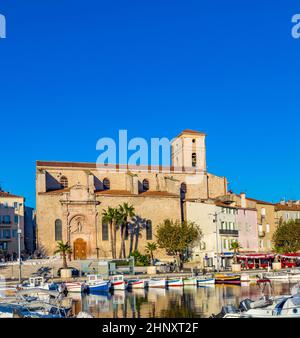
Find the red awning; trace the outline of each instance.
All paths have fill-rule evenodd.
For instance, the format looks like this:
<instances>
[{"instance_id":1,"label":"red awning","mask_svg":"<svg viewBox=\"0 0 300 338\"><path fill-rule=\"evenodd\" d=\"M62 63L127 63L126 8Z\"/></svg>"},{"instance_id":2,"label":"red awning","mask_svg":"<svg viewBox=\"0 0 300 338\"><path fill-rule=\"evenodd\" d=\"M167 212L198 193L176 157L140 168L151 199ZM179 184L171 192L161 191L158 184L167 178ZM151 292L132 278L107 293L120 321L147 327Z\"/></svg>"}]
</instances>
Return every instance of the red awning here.
<instances>
[{"instance_id":1,"label":"red awning","mask_svg":"<svg viewBox=\"0 0 300 338\"><path fill-rule=\"evenodd\" d=\"M243 259L270 259L274 258L274 254L257 253L253 254L243 254L237 255L238 258Z\"/></svg>"}]
</instances>

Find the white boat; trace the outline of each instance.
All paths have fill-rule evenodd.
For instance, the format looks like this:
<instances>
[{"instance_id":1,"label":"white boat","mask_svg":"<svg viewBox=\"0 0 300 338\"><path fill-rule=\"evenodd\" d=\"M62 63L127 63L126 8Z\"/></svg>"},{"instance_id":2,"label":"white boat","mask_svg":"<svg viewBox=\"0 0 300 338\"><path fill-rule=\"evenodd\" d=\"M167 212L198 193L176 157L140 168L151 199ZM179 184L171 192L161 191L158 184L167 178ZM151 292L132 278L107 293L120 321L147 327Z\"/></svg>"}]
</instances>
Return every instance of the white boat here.
<instances>
[{"instance_id":1,"label":"white boat","mask_svg":"<svg viewBox=\"0 0 300 338\"><path fill-rule=\"evenodd\" d=\"M107 292L110 290L111 286L111 281L108 280L104 280L101 276L97 275L87 275L88 281L87 279L86 285L87 285L90 292Z\"/></svg>"},{"instance_id":2,"label":"white boat","mask_svg":"<svg viewBox=\"0 0 300 338\"><path fill-rule=\"evenodd\" d=\"M86 292L88 288L87 287L85 283L81 282L66 282L65 285L67 289L67 291L72 293L73 292L80 292L78 293Z\"/></svg>"},{"instance_id":3,"label":"white boat","mask_svg":"<svg viewBox=\"0 0 300 338\"><path fill-rule=\"evenodd\" d=\"M263 295L262 297L255 301L253 301L250 299L246 299L240 302L239 309L234 306L223 306L221 312L217 315L212 315L212 317L223 318L300 318L300 285L295 285L291 290L291 294L271 297Z\"/></svg>"},{"instance_id":4,"label":"white boat","mask_svg":"<svg viewBox=\"0 0 300 338\"><path fill-rule=\"evenodd\" d=\"M130 279L126 282L128 283L127 286L130 289L144 289L146 286L146 281L142 279Z\"/></svg>"},{"instance_id":5,"label":"white boat","mask_svg":"<svg viewBox=\"0 0 300 338\"><path fill-rule=\"evenodd\" d=\"M167 282L167 286L170 287L183 287L183 279L181 276L180 278L176 278L168 279Z\"/></svg>"},{"instance_id":6,"label":"white boat","mask_svg":"<svg viewBox=\"0 0 300 338\"><path fill-rule=\"evenodd\" d=\"M215 278L197 278L197 285L215 284Z\"/></svg>"},{"instance_id":7,"label":"white boat","mask_svg":"<svg viewBox=\"0 0 300 338\"><path fill-rule=\"evenodd\" d=\"M263 278L266 278L272 280L289 280L289 274L285 272L268 272L270 273L265 273L263 274Z\"/></svg>"},{"instance_id":8,"label":"white boat","mask_svg":"<svg viewBox=\"0 0 300 338\"><path fill-rule=\"evenodd\" d=\"M55 284L53 284L45 282L45 279L41 276L39 277L30 277L28 283L25 283L17 287L18 290L27 289L32 289L36 288L48 290L55 290L56 288Z\"/></svg>"},{"instance_id":9,"label":"white boat","mask_svg":"<svg viewBox=\"0 0 300 338\"><path fill-rule=\"evenodd\" d=\"M113 290L125 290L127 285L126 284L123 275L115 275L110 277L111 287L112 285Z\"/></svg>"},{"instance_id":10,"label":"white boat","mask_svg":"<svg viewBox=\"0 0 300 338\"><path fill-rule=\"evenodd\" d=\"M258 306L253 306L251 302L249 308L245 311L234 313L229 313L225 314L223 318L300 318L300 298L299 294L294 296L283 296L273 300L272 304L268 306L264 306L262 299L254 303Z\"/></svg>"},{"instance_id":11,"label":"white boat","mask_svg":"<svg viewBox=\"0 0 300 338\"><path fill-rule=\"evenodd\" d=\"M147 282L149 288L165 288L166 286L166 279L164 278L160 279L152 278L148 280L148 284Z\"/></svg>"},{"instance_id":12,"label":"white boat","mask_svg":"<svg viewBox=\"0 0 300 338\"><path fill-rule=\"evenodd\" d=\"M183 281L184 286L197 286L197 278L195 277L186 277L188 278L184 278Z\"/></svg>"}]
</instances>

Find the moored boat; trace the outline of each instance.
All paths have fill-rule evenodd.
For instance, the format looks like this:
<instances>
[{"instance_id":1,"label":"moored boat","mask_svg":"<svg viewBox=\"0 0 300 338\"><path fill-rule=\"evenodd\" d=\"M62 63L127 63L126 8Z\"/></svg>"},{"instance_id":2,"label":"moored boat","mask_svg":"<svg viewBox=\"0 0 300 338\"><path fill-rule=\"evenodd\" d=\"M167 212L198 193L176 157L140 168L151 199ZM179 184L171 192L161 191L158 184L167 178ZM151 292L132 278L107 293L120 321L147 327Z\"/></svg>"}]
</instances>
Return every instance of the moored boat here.
<instances>
[{"instance_id":1,"label":"moored boat","mask_svg":"<svg viewBox=\"0 0 300 338\"><path fill-rule=\"evenodd\" d=\"M111 287L112 285L113 290L125 290L127 285L126 284L125 280L123 275L115 275L110 277Z\"/></svg>"},{"instance_id":2,"label":"moored boat","mask_svg":"<svg viewBox=\"0 0 300 338\"><path fill-rule=\"evenodd\" d=\"M65 285L67 289L68 292L78 292L80 293L87 292L88 288L86 284L81 282L66 282Z\"/></svg>"},{"instance_id":3,"label":"moored boat","mask_svg":"<svg viewBox=\"0 0 300 338\"><path fill-rule=\"evenodd\" d=\"M141 279L130 279L126 282L128 283L127 286L130 289L144 289L146 287L146 283L145 280Z\"/></svg>"},{"instance_id":4,"label":"moored boat","mask_svg":"<svg viewBox=\"0 0 300 338\"><path fill-rule=\"evenodd\" d=\"M149 288L165 288L166 286L166 280L165 278L159 279L152 278L148 280L148 284L147 282Z\"/></svg>"},{"instance_id":5,"label":"moored boat","mask_svg":"<svg viewBox=\"0 0 300 338\"><path fill-rule=\"evenodd\" d=\"M19 290L22 289L33 289L38 288L48 290L57 290L57 285L54 283L50 283L46 282L44 278L41 276L39 277L30 277L28 282L21 285L17 287Z\"/></svg>"},{"instance_id":6,"label":"moored boat","mask_svg":"<svg viewBox=\"0 0 300 338\"><path fill-rule=\"evenodd\" d=\"M183 281L184 286L197 286L197 278L195 277L186 277L188 278L184 278Z\"/></svg>"},{"instance_id":7,"label":"moored boat","mask_svg":"<svg viewBox=\"0 0 300 338\"><path fill-rule=\"evenodd\" d=\"M224 284L240 284L241 282L241 277L240 275L230 274L216 274L215 277L215 283Z\"/></svg>"},{"instance_id":8,"label":"moored boat","mask_svg":"<svg viewBox=\"0 0 300 338\"><path fill-rule=\"evenodd\" d=\"M167 282L167 286L170 287L182 287L183 285L183 279L181 276L180 278L176 278L168 279Z\"/></svg>"},{"instance_id":9,"label":"moored boat","mask_svg":"<svg viewBox=\"0 0 300 338\"><path fill-rule=\"evenodd\" d=\"M215 278L197 278L197 285L215 284Z\"/></svg>"},{"instance_id":10,"label":"moored boat","mask_svg":"<svg viewBox=\"0 0 300 338\"><path fill-rule=\"evenodd\" d=\"M89 292L107 292L110 290L111 286L111 282L108 280L102 280L104 279L100 276L96 275L88 275L88 280L86 284L88 286Z\"/></svg>"}]
</instances>

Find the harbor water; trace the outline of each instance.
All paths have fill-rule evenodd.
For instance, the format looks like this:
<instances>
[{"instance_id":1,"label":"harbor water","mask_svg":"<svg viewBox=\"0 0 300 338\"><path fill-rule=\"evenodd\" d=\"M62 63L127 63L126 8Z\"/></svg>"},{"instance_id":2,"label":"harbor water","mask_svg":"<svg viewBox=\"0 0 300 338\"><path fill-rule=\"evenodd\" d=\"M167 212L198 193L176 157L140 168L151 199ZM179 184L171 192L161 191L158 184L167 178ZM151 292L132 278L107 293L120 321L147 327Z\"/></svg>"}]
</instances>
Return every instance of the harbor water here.
<instances>
[{"instance_id":1,"label":"harbor water","mask_svg":"<svg viewBox=\"0 0 300 338\"><path fill-rule=\"evenodd\" d=\"M241 300L248 298L255 300L261 296L262 292L262 287L255 284L243 284L241 285L213 285L198 287L193 286L172 288L168 289L140 289L129 291L117 291L109 293L92 294L88 295L73 294L69 294L73 299L73 310L75 314L84 311L91 313L94 317L103 318L185 318L193 317L206 318L213 314L219 313L223 305L233 305L238 306ZM264 293L272 295L283 295L290 294L290 289L297 283L281 282L272 282L272 286L266 286Z\"/></svg>"}]
</instances>

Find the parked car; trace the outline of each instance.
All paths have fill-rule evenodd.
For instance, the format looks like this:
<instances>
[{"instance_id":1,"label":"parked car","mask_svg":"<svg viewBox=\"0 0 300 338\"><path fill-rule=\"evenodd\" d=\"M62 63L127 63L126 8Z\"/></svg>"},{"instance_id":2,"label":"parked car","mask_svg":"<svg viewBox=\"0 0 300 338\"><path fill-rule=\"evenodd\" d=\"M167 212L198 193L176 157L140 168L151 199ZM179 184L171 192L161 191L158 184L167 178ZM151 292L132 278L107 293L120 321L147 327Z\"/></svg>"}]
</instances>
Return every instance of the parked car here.
<instances>
[{"instance_id":1,"label":"parked car","mask_svg":"<svg viewBox=\"0 0 300 338\"><path fill-rule=\"evenodd\" d=\"M72 269L72 277L79 277L80 275L80 270L77 270L79 269L73 267L69 267L69 269ZM62 276L61 275L61 269L62 269L64 268L59 268L57 274L58 277Z\"/></svg>"},{"instance_id":2,"label":"parked car","mask_svg":"<svg viewBox=\"0 0 300 338\"><path fill-rule=\"evenodd\" d=\"M155 259L154 261L154 265L157 266L166 266L167 264L168 263L158 260L160 259Z\"/></svg>"}]
</instances>

